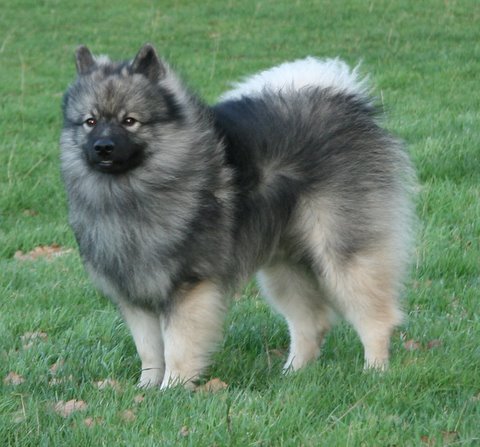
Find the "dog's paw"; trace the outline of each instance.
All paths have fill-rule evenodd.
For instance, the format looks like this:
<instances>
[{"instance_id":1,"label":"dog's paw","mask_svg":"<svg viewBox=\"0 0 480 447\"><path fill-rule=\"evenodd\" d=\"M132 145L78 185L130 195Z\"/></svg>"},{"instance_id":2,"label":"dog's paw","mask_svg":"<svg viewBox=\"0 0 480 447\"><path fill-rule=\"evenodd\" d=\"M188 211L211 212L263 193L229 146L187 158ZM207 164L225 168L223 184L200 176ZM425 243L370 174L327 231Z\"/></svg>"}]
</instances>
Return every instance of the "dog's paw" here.
<instances>
[{"instance_id":1,"label":"dog's paw","mask_svg":"<svg viewBox=\"0 0 480 447\"><path fill-rule=\"evenodd\" d=\"M382 372L386 372L388 370L389 364L388 359L366 359L364 365L364 371Z\"/></svg>"},{"instance_id":2,"label":"dog's paw","mask_svg":"<svg viewBox=\"0 0 480 447\"><path fill-rule=\"evenodd\" d=\"M147 369L142 369L142 371L137 387L144 389L156 387L162 383L164 372L163 368L145 368Z\"/></svg>"}]
</instances>

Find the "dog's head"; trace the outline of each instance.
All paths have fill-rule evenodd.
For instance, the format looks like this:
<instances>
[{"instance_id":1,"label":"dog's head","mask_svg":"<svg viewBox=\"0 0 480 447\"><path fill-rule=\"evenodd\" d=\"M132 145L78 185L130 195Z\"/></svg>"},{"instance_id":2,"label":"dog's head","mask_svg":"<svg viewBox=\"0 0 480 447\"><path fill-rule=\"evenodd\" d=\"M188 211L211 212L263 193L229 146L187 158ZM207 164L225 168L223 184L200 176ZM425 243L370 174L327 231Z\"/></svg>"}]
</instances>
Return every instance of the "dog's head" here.
<instances>
[{"instance_id":1,"label":"dog's head","mask_svg":"<svg viewBox=\"0 0 480 447\"><path fill-rule=\"evenodd\" d=\"M152 45L146 43L132 61L113 62L106 56L95 57L86 46L80 46L76 52L77 81L66 92L63 103L65 140L70 147L81 148L85 162L95 170L111 174L123 173L138 167L148 156L151 142L160 140L162 125L178 121L181 117L181 110L165 81L168 70L167 65L161 61Z\"/></svg>"}]
</instances>

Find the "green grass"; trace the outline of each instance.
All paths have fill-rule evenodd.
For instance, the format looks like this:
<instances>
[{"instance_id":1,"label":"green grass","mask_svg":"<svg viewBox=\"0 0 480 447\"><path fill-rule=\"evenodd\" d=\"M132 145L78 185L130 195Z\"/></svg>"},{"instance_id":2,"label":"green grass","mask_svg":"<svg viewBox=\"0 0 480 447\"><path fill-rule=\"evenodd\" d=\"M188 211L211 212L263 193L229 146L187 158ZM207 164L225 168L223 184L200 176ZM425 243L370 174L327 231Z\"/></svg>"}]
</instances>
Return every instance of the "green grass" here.
<instances>
[{"instance_id":1,"label":"green grass","mask_svg":"<svg viewBox=\"0 0 480 447\"><path fill-rule=\"evenodd\" d=\"M480 319L478 309L480 282L480 97L478 93L480 65L480 4L475 0L433 0L227 1L116 1L112 7L95 2L21 0L4 4L0 12L0 403L0 438L2 445L37 446L157 445L214 446L367 446L480 445ZM87 43L93 51L123 58L133 56L144 41L150 41L184 74L194 89L212 102L233 79L276 63L308 55L340 56L353 64L362 59L362 69L371 74L379 97L386 107L386 126L406 140L417 168L421 187L418 196L419 232L416 254L404 299L409 319L393 338L391 371L384 375L363 373L361 344L347 325L337 326L328 337L321 360L289 378L281 376L282 353L288 345L286 325L259 298L254 284L244 291L244 299L235 302L227 320L225 340L205 378L219 377L230 386L217 394L187 392L181 389L146 392L144 402L135 403L139 363L131 338L113 307L96 293L83 272L66 216L66 202L59 174L58 139L61 126L60 97L74 75L73 52L78 43ZM13 253L55 243L75 249L73 253L52 260L18 261ZM89 406L65 419L54 411L56 401L83 400ZM28 332L44 332L48 338L35 340L28 350L20 337ZM120 388L99 390L94 382L108 378L116 380ZM25 379L17 386L3 381L13 371ZM406 350L403 343L413 339L420 349ZM126 422L122 414L131 409L136 417ZM49 368L61 359L64 363L55 374ZM92 428L84 424L87 417L98 421Z\"/></svg>"}]
</instances>

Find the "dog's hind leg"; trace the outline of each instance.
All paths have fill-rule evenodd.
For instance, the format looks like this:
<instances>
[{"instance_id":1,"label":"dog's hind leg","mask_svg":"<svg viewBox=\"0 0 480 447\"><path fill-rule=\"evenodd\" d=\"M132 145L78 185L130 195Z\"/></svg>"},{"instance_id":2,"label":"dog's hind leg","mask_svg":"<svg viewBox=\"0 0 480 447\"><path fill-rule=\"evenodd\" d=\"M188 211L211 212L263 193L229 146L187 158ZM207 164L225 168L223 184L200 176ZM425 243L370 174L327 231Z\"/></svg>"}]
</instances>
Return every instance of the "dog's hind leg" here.
<instances>
[{"instance_id":1,"label":"dog's hind leg","mask_svg":"<svg viewBox=\"0 0 480 447\"><path fill-rule=\"evenodd\" d=\"M264 268L258 272L259 283L266 298L278 312L284 316L288 325L290 336L290 348L288 358L284 366L284 372L297 370L318 357L324 336L331 326L331 321L334 314L325 301L321 290L313 274L302 266L285 262L280 262Z\"/></svg>"},{"instance_id":2,"label":"dog's hind leg","mask_svg":"<svg viewBox=\"0 0 480 447\"><path fill-rule=\"evenodd\" d=\"M156 314L151 312L122 302L119 306L124 319L132 334L142 365L142 370L138 386L144 388L155 386L160 384L164 375L164 369L163 338L161 330L160 317Z\"/></svg>"},{"instance_id":3,"label":"dog's hind leg","mask_svg":"<svg viewBox=\"0 0 480 447\"><path fill-rule=\"evenodd\" d=\"M198 378L208 364L210 356L222 338L225 309L225 303L221 290L212 282L204 281L177 297L170 312L164 316L163 331L165 346L165 359L166 369L161 388L165 388L180 384L190 388L194 386L193 382Z\"/></svg>"},{"instance_id":4,"label":"dog's hind leg","mask_svg":"<svg viewBox=\"0 0 480 447\"><path fill-rule=\"evenodd\" d=\"M326 281L335 300L336 305L345 318L353 325L361 340L364 348L365 367L383 370L388 367L390 338L395 327L402 322L402 313L398 304L399 282L399 267L394 261L395 253L384 248L358 253L343 263L336 263L327 268Z\"/></svg>"},{"instance_id":5,"label":"dog's hind leg","mask_svg":"<svg viewBox=\"0 0 480 447\"><path fill-rule=\"evenodd\" d=\"M320 197L314 202L306 202L304 206L299 207L298 226L301 239L312 261L312 269L317 273L319 282L325 285L329 301L336 311L352 324L361 339L364 348L365 366L384 369L388 366L390 336L395 326L402 322L402 314L398 302L398 297L401 287L401 282L407 262L408 238L405 222L400 212L403 208L399 205L398 219L394 212L383 206L385 199L370 200L369 222L363 214L363 221L350 210L350 214L338 207L337 201ZM349 202L349 206L354 208L353 204Z\"/></svg>"}]
</instances>

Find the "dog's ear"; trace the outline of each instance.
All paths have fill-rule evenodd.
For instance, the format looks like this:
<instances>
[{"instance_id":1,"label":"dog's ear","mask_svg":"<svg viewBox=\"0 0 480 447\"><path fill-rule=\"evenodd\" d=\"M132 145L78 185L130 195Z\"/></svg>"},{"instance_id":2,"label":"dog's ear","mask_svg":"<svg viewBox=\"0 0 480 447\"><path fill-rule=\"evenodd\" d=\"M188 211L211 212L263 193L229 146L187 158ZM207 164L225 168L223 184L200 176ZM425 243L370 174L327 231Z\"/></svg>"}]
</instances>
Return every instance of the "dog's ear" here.
<instances>
[{"instance_id":1,"label":"dog's ear","mask_svg":"<svg viewBox=\"0 0 480 447\"><path fill-rule=\"evenodd\" d=\"M76 60L76 67L78 75L83 75L89 72L93 69L96 64L94 57L90 51L87 47L82 45L82 46L78 47L75 54Z\"/></svg>"},{"instance_id":2,"label":"dog's ear","mask_svg":"<svg viewBox=\"0 0 480 447\"><path fill-rule=\"evenodd\" d=\"M163 77L166 73L166 69L164 65L160 60L157 54L155 49L152 45L147 43L141 48L133 61L131 66L133 73L137 73L142 74L152 81L157 81Z\"/></svg>"}]
</instances>

